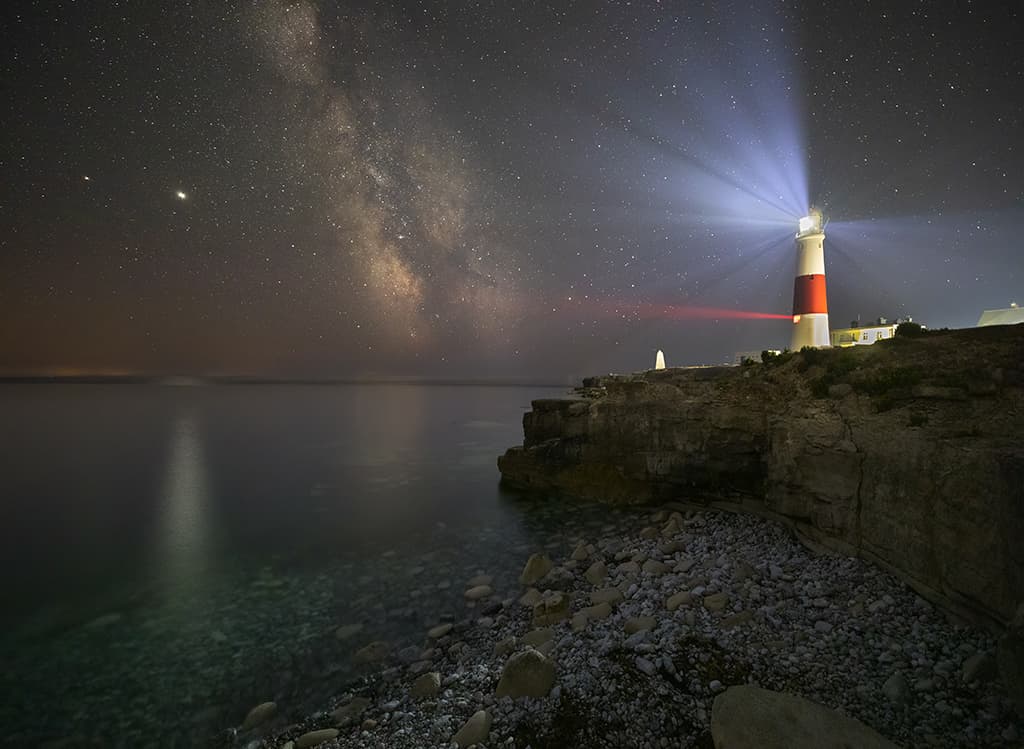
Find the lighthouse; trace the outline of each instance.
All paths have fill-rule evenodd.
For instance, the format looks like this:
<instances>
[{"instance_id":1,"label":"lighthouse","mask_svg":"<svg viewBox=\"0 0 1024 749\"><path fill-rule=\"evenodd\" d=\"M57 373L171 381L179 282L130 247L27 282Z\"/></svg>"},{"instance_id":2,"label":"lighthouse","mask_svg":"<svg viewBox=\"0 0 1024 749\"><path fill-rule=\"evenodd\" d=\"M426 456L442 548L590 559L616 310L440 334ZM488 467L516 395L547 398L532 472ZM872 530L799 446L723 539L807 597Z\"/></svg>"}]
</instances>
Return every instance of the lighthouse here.
<instances>
[{"instance_id":1,"label":"lighthouse","mask_svg":"<svg viewBox=\"0 0 1024 749\"><path fill-rule=\"evenodd\" d=\"M799 220L799 230L796 236L797 256L793 303L793 329L791 350L798 351L806 346L827 348L830 344L827 305L823 245L825 236L823 215L819 209L813 207L807 216Z\"/></svg>"}]
</instances>

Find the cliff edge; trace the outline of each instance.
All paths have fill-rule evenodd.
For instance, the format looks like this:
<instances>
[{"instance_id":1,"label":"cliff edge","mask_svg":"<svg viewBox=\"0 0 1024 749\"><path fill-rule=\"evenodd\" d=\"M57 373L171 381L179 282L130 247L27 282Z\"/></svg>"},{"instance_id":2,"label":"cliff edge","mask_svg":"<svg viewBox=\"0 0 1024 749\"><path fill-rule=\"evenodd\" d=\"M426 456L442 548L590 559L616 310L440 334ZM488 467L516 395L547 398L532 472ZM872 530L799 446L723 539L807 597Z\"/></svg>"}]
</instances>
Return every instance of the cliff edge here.
<instances>
[{"instance_id":1,"label":"cliff edge","mask_svg":"<svg viewBox=\"0 0 1024 749\"><path fill-rule=\"evenodd\" d=\"M689 502L767 515L789 524L806 543L872 560L902 577L925 596L975 622L1001 631L1024 599L1024 325L935 332L845 349L807 350L737 367L671 369L588 379L572 398L534 401L524 420L524 443L497 459L504 481L518 487L615 502Z\"/></svg>"}]
</instances>

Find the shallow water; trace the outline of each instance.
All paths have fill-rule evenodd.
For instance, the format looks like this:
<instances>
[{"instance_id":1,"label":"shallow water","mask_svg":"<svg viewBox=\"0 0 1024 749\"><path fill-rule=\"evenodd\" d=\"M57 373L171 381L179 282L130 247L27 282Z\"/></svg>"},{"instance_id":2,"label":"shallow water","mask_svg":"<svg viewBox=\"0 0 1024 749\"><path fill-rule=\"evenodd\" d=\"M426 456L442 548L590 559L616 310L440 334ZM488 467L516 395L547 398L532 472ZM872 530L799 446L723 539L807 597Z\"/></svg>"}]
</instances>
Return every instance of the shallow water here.
<instances>
[{"instance_id":1,"label":"shallow water","mask_svg":"<svg viewBox=\"0 0 1024 749\"><path fill-rule=\"evenodd\" d=\"M7 740L33 741L71 736L117 746L192 746L210 741L258 701L277 700L286 714L296 717L321 706L357 673L349 659L354 649L376 638L411 647L422 643L424 626L465 612L465 582L480 571L493 574L498 594L511 595L525 555L542 546L565 549L579 534L609 521L606 510L517 497L499 489L495 456L522 439L521 417L533 398L558 396L563 389L397 385L164 387L144 385L7 385L0 388L0 510L0 553L5 571L0 603L3 626L0 719ZM359 623L364 629L343 642L334 637L337 626Z\"/></svg>"}]
</instances>

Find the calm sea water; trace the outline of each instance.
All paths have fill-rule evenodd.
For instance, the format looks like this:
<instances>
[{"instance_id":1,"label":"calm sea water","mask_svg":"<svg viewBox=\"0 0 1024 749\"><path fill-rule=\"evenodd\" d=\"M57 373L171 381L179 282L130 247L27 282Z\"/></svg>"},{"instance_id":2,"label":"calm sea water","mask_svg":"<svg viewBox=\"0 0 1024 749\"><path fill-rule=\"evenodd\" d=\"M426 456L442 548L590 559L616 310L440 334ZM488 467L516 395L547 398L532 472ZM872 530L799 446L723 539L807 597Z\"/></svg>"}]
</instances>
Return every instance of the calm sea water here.
<instances>
[{"instance_id":1,"label":"calm sea water","mask_svg":"<svg viewBox=\"0 0 1024 749\"><path fill-rule=\"evenodd\" d=\"M495 458L508 446L522 442L521 418L533 398L558 396L563 389L394 385L294 386L7 385L0 388L0 553L3 563L0 721L6 741L34 741L72 737L106 746L195 746L214 739L218 730L240 722L249 706L270 698L282 704L282 721L318 707L354 675L351 651L374 638L415 646L429 623L465 613L464 583L479 571L495 575L498 592L511 595L525 554L541 546L568 545L565 518L600 525L602 511L513 496L499 489ZM344 642L335 637L337 627L362 623L364 630Z\"/></svg>"}]
</instances>

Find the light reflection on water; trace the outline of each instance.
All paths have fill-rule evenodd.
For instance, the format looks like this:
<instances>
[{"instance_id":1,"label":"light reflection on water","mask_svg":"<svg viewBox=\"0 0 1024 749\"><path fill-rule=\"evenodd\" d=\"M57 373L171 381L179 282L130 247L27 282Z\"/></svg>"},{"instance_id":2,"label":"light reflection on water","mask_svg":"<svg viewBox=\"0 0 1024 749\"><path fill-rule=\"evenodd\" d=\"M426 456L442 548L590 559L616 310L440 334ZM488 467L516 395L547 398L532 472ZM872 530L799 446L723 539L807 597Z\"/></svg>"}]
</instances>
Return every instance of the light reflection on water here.
<instances>
[{"instance_id":1,"label":"light reflection on water","mask_svg":"<svg viewBox=\"0 0 1024 749\"><path fill-rule=\"evenodd\" d=\"M154 565L164 579L161 588L175 596L202 583L202 573L208 560L210 527L209 489L198 422L194 412L188 412L175 422L166 475L161 493L156 536L158 540L158 558Z\"/></svg>"},{"instance_id":2,"label":"light reflection on water","mask_svg":"<svg viewBox=\"0 0 1024 749\"><path fill-rule=\"evenodd\" d=\"M558 396L560 389L389 386L168 388L144 386L36 386L0 387L0 492L3 496L0 553L8 575L3 588L0 689L16 698L0 703L0 721L8 738L29 741L79 735L115 745L145 745L147 736L161 735L165 746L191 746L212 731L236 723L252 704L274 698L295 716L321 706L351 674L350 653L365 642L339 643L333 632L342 623L363 622L365 638L414 643L440 615L464 613L463 583L481 570L494 574L499 594L512 595L525 554L549 542L567 544L565 516L583 517L578 508L563 509L561 518L538 513L499 490L495 456L522 439L521 419L532 398Z\"/></svg>"}]
</instances>

